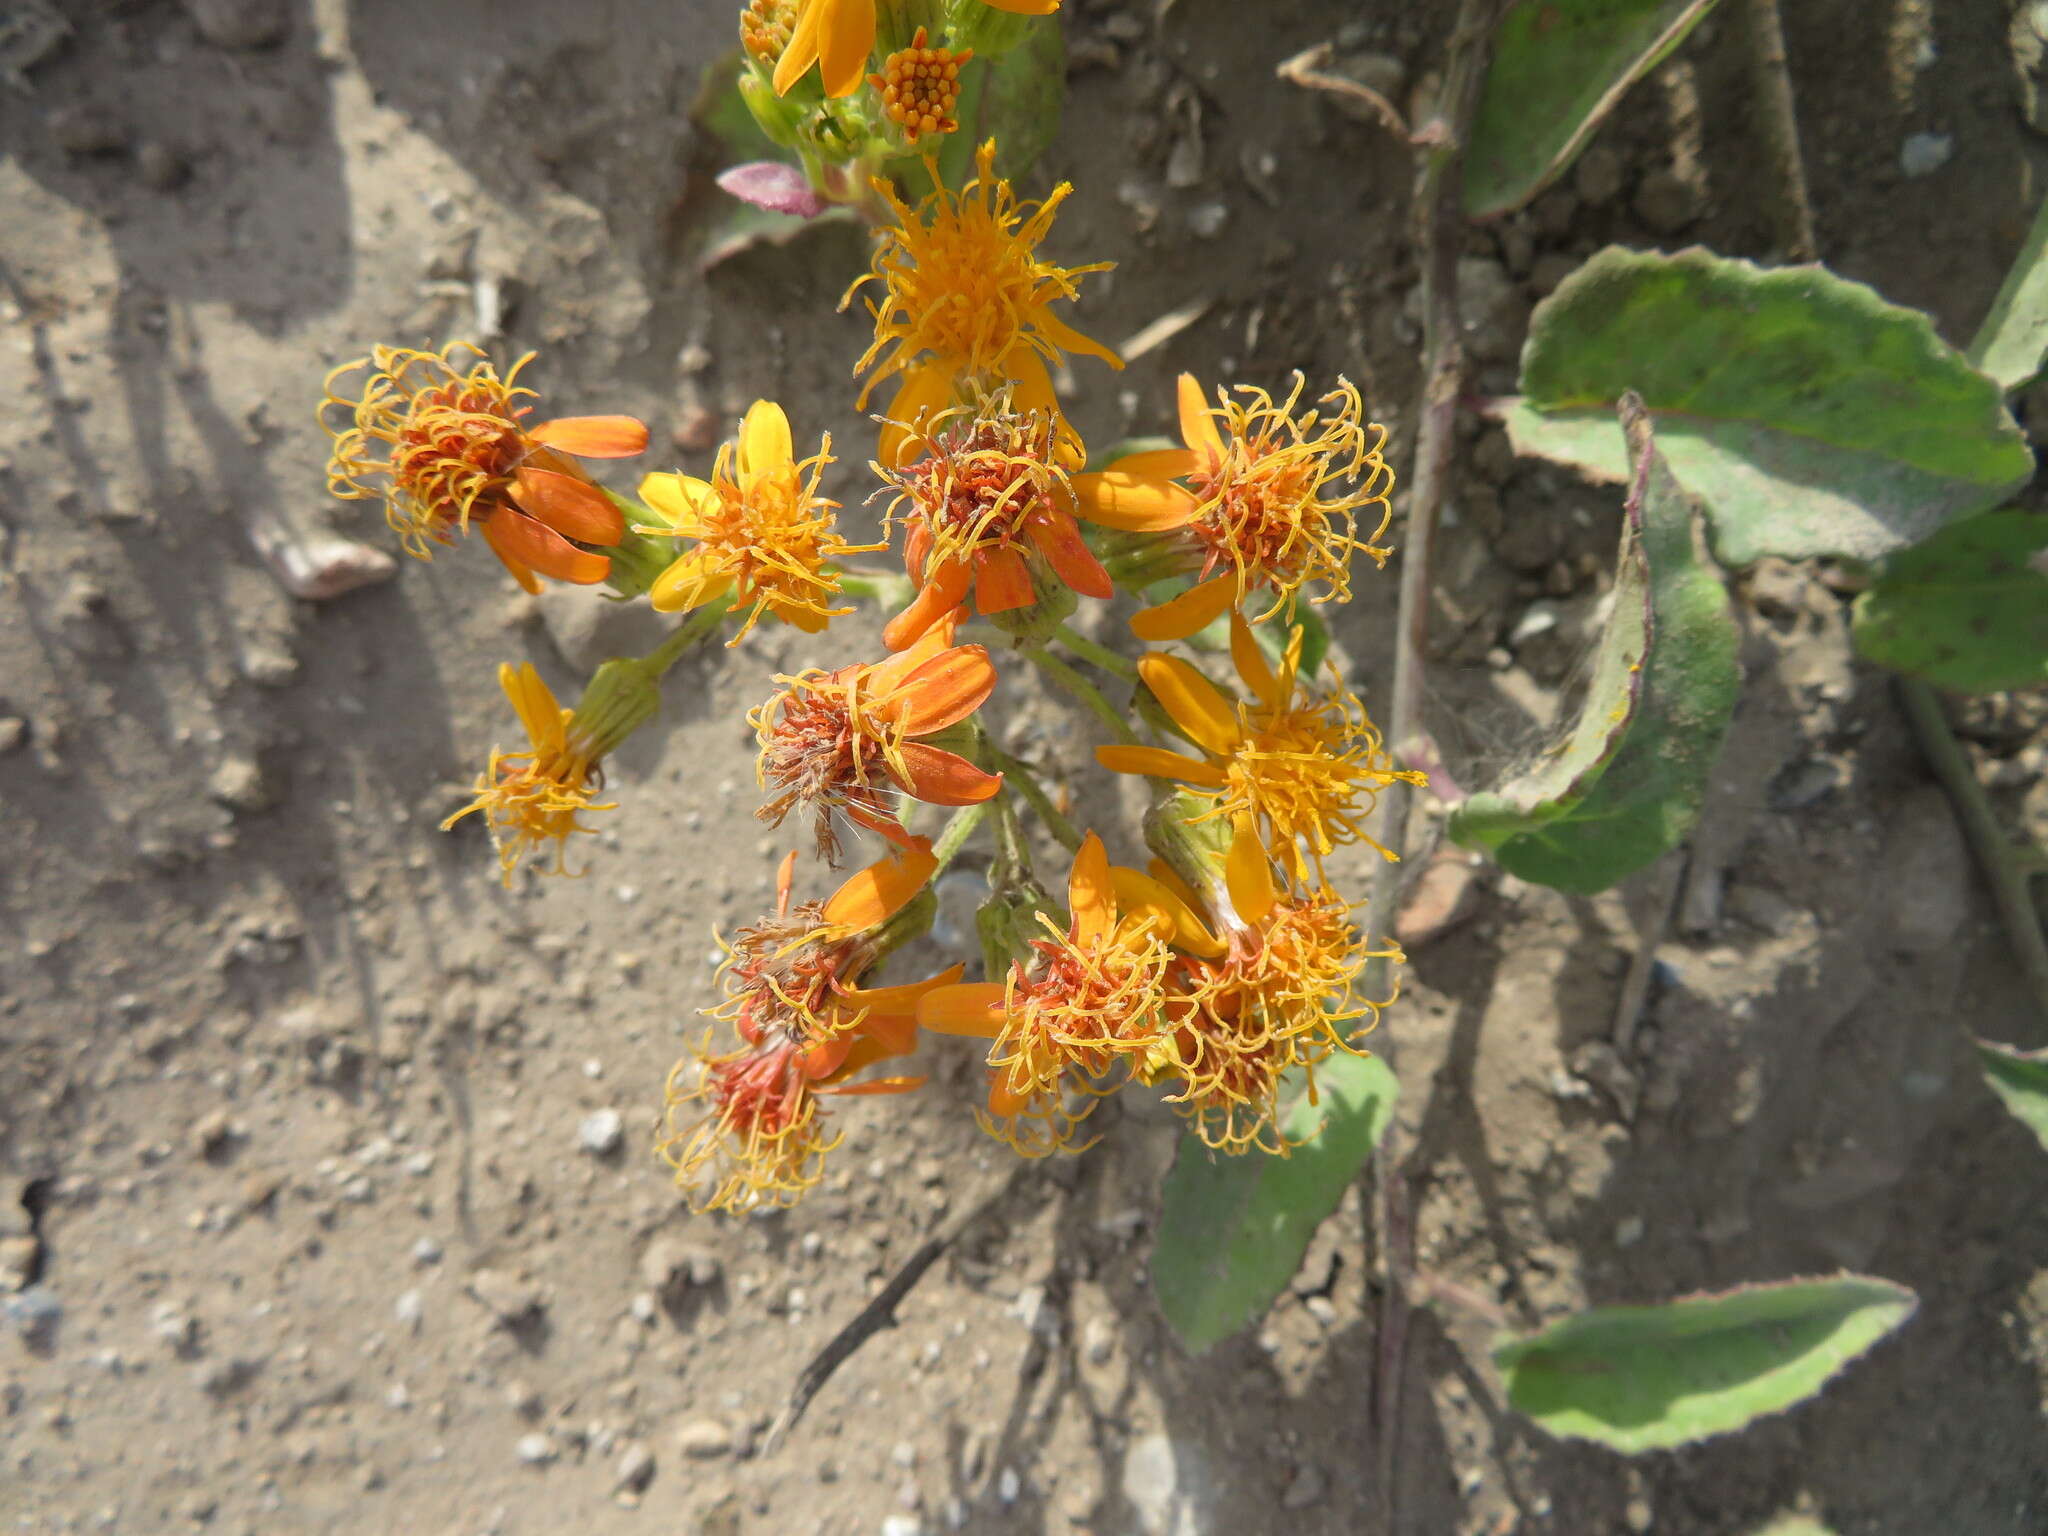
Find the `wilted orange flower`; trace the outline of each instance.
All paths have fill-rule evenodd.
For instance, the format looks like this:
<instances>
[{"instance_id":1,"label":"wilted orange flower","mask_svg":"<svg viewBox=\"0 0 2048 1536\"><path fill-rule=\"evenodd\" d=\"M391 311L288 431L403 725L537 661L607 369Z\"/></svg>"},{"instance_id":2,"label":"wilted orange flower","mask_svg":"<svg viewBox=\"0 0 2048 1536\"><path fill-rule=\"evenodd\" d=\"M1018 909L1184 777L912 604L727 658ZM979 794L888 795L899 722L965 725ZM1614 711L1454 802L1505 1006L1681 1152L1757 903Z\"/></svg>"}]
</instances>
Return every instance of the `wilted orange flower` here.
<instances>
[{"instance_id":1,"label":"wilted orange flower","mask_svg":"<svg viewBox=\"0 0 2048 1536\"><path fill-rule=\"evenodd\" d=\"M526 729L530 744L527 752L507 753L493 749L486 770L474 786L474 801L441 823L443 831L471 814L484 814L498 850L504 883L509 887L519 863L528 851L550 841L557 845L553 873L565 873L566 846L570 836L595 830L579 824L580 813L614 808L592 803L593 794L602 788L601 760L608 750L645 719L651 708L628 723L601 709L594 718L561 707L531 663L500 666L499 682Z\"/></svg>"},{"instance_id":2,"label":"wilted orange flower","mask_svg":"<svg viewBox=\"0 0 2048 1536\"><path fill-rule=\"evenodd\" d=\"M956 806L986 801L1001 788L1002 778L925 739L960 723L979 709L995 688L996 672L984 646L951 646L952 622L942 622L916 645L880 663L776 677L783 689L747 717L762 745L756 774L770 798L756 814L776 827L794 810L812 814L818 854L835 865L840 851L833 816L838 812L899 844L910 845L893 801L897 792L931 804Z\"/></svg>"},{"instance_id":3,"label":"wilted orange flower","mask_svg":"<svg viewBox=\"0 0 2048 1536\"><path fill-rule=\"evenodd\" d=\"M901 467L874 466L894 491L888 520L905 528L904 560L918 591L913 603L884 629L885 645L898 650L916 640L931 624L971 596L977 611L985 615L1026 607L1036 600L1031 558L1034 554L1074 592L1105 599L1113 595L1113 583L1080 536L1069 478L1056 450L1054 416L1045 410L1018 410L1013 404L1014 387L1006 385L976 404L941 410L906 437Z\"/></svg>"},{"instance_id":4,"label":"wilted orange flower","mask_svg":"<svg viewBox=\"0 0 2048 1536\"><path fill-rule=\"evenodd\" d=\"M1074 858L1069 885L1070 924L1065 932L1040 913L1046 937L1030 941L1037 958L1030 970L1016 963L1006 981L941 987L927 994L918 1007L919 1026L937 1032L991 1038L988 1128L1028 1156L1075 1149L1075 1133L1093 1105L1069 1103L1070 1090L1089 1096L1107 1091L1104 1080L1112 1069L1150 1051L1170 1024L1167 979L1176 958L1170 940L1208 949L1215 943L1176 895L1138 870L1111 869L1102 840L1090 832Z\"/></svg>"},{"instance_id":5,"label":"wilted orange flower","mask_svg":"<svg viewBox=\"0 0 2048 1536\"><path fill-rule=\"evenodd\" d=\"M926 27L918 26L909 48L888 54L880 72L868 75L869 84L880 94L886 115L904 130L905 141L914 146L921 136L956 132L960 124L951 116L959 94L959 71L973 56L971 49L956 50L928 47Z\"/></svg>"},{"instance_id":6,"label":"wilted orange flower","mask_svg":"<svg viewBox=\"0 0 2048 1536\"><path fill-rule=\"evenodd\" d=\"M959 390L992 391L1013 380L1016 410L1052 413L1062 450L1078 465L1078 441L1060 414L1047 367L1068 352L1087 352L1121 369L1117 354L1054 317L1050 305L1077 296L1079 276L1110 268L1112 262L1065 268L1040 260L1034 252L1072 186L1061 182L1042 203L1020 202L1007 179L993 174L995 142L990 139L976 153L977 176L958 192L939 187L914 214L886 180L873 183L896 214L896 226L882 230L870 273L854 282L843 304L866 283L881 283L885 295L867 303L875 322L874 341L855 367L857 373L873 368L857 403L863 410L874 387L893 376L901 379L881 438L880 459L898 465L909 435L927 414L944 408Z\"/></svg>"},{"instance_id":7,"label":"wilted orange flower","mask_svg":"<svg viewBox=\"0 0 2048 1536\"><path fill-rule=\"evenodd\" d=\"M1155 652L1139 659L1139 674L1176 725L1204 752L1199 760L1165 748L1119 745L1097 747L1097 762L1113 771L1179 780L1214 807L1203 816L1256 826L1266 847L1297 886L1307 886L1312 868L1319 883L1325 857L1339 845L1362 841L1393 857L1364 830L1380 789L1397 780L1420 786L1428 781L1422 772L1396 769L1361 701L1339 687L1319 697L1298 684L1300 631L1293 632L1278 674L1269 665L1240 612L1231 611L1231 646L1235 667L1251 700L1233 699L1187 662Z\"/></svg>"},{"instance_id":8,"label":"wilted orange flower","mask_svg":"<svg viewBox=\"0 0 2048 1536\"><path fill-rule=\"evenodd\" d=\"M639 525L636 531L695 542L654 581L649 600L658 612L680 611L731 598L730 613L749 608L747 619L728 645L737 644L765 613L806 633L817 633L851 608L830 606L841 589L835 561L886 546L852 546L836 531L835 503L816 494L823 467L831 462L829 434L816 455L796 462L788 419L779 405L762 399L748 408L737 443L721 446L710 482L679 474L651 474L639 486L641 501L666 520L665 525Z\"/></svg>"},{"instance_id":9,"label":"wilted orange flower","mask_svg":"<svg viewBox=\"0 0 2048 1536\"><path fill-rule=\"evenodd\" d=\"M773 72L775 93L784 94L815 64L820 64L825 93L832 98L850 95L858 86L876 35L876 0L799 0L801 7L793 36ZM1018 14L1042 16L1056 11L1061 0L983 0L995 9Z\"/></svg>"},{"instance_id":10,"label":"wilted orange flower","mask_svg":"<svg viewBox=\"0 0 2048 1536\"><path fill-rule=\"evenodd\" d=\"M898 1093L921 1086L921 1076L850 1081L873 1064L915 1050L917 1006L923 997L958 980L959 965L922 983L864 990L856 983L878 956L877 932L923 889L937 867L927 842L856 873L826 901L789 910L794 853L780 867L776 912L737 935L720 970L726 999L707 1013L735 1026L743 1048L719 1055L706 1044L669 1074L660 1151L684 1187L709 1171L709 1185L692 1193L694 1208L744 1210L760 1204L790 1205L819 1180L824 1157L840 1140L823 1126L819 1096Z\"/></svg>"},{"instance_id":11,"label":"wilted orange flower","mask_svg":"<svg viewBox=\"0 0 2048 1536\"><path fill-rule=\"evenodd\" d=\"M1266 391L1240 385L1241 402L1219 390L1217 406L1207 405L1192 374L1179 378L1179 411L1184 447L1125 457L1099 473L1074 477L1082 514L1105 526L1139 532L1184 531L1200 561L1200 582L1186 593L1134 617L1133 629L1148 642L1185 638L1263 588L1273 599L1258 620L1270 617L1312 584L1324 588L1311 601L1348 601L1349 558L1361 551L1382 567L1391 551L1374 543L1390 524L1391 469L1382 456L1386 429L1363 420L1361 396L1345 381L1318 402L1334 410L1296 412L1304 382L1298 374L1286 401L1276 403ZM1378 523L1364 539L1356 536L1360 511L1377 507Z\"/></svg>"},{"instance_id":12,"label":"wilted orange flower","mask_svg":"<svg viewBox=\"0 0 2048 1536\"><path fill-rule=\"evenodd\" d=\"M382 347L329 373L320 414L334 444L327 472L331 494L348 499L383 499L389 524L416 558L430 559L432 543L450 544L474 523L525 591L539 592L534 572L577 585L604 582L610 570L610 558L578 545L613 546L624 536L624 516L569 457L611 458L637 456L648 444L645 424L625 416L566 417L524 426L535 392L514 382L533 354L518 359L502 379L481 350L464 345L433 352ZM365 368L373 369L353 401L334 392L340 376ZM330 407L351 412L351 425L338 431L325 420ZM465 373L449 360L458 349L476 358Z\"/></svg>"}]
</instances>

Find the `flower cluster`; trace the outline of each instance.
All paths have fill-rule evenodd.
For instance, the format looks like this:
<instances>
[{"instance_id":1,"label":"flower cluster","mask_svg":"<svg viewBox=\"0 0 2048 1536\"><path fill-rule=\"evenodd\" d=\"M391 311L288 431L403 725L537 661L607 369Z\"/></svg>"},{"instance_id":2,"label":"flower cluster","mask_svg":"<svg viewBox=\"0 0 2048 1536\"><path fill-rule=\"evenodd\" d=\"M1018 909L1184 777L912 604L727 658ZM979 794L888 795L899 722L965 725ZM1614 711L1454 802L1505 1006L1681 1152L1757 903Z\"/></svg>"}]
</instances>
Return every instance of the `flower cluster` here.
<instances>
[{"instance_id":1,"label":"flower cluster","mask_svg":"<svg viewBox=\"0 0 2048 1536\"><path fill-rule=\"evenodd\" d=\"M1101 1097L1135 1083L1160 1091L1213 1148L1286 1153L1281 1097L1370 1030L1394 989L1365 981L1371 961L1400 962L1398 948L1369 940L1334 880L1337 850L1363 844L1378 793L1422 775L1396 765L1356 693L1328 663L1308 605L1347 600L1353 555L1384 563L1391 475L1357 389L1342 381L1321 396L1178 381L1179 447L1126 456L1097 471L1053 384L1071 358L1122 361L1070 323L1068 307L1105 263L1063 264L1044 252L1069 187L1021 199L987 141L955 187L927 160L933 190L917 200L876 176L862 204L878 222L871 265L846 294L864 301L873 340L855 365L861 406L886 391L871 465L884 539L853 543L822 490L833 443L804 454L782 406L756 400L704 474L657 470L630 497L598 486L576 461L642 453L649 436L631 417L564 417L527 425L535 394L480 353L376 351L354 399L329 391L337 494L381 497L402 543L423 558L476 528L528 591L542 578L593 585L683 617L652 655L606 662L567 709L529 663L500 670L526 748L494 752L458 814L488 825L508 884L531 852L550 851L555 872L600 805L606 759L657 709L663 675L690 646L724 631L731 646L767 624L815 637L867 597L904 590L873 653L782 673L747 718L757 740L762 822L799 825L818 862L837 867L853 838L882 853L820 901L796 902L798 854L781 861L773 910L729 936L703 1041L670 1075L657 1149L697 1209L789 1204L819 1182L838 1141L829 1099L915 1090L924 1079L892 1070L928 1033L986 1042L985 1128L1026 1156L1078 1149ZM756 90L838 104L867 85L889 130L909 143L951 132L962 72L1001 29L962 37L960 19L987 7L950 4L948 38L878 36L903 18L866 0L748 0L740 27ZM1094 761L1151 786L1144 855L1125 865L984 721L1004 696L1006 663L1027 667L1086 707L1108 736ZM962 962L909 984L877 981L892 954L930 929L941 872L983 831L993 834L977 981ZM1135 600L1133 657L1068 623L1083 601ZM1031 866L1050 840L1067 850L1064 905L1050 897ZM986 0L1020 27L1057 0ZM848 563L887 550L903 576Z\"/></svg>"}]
</instances>

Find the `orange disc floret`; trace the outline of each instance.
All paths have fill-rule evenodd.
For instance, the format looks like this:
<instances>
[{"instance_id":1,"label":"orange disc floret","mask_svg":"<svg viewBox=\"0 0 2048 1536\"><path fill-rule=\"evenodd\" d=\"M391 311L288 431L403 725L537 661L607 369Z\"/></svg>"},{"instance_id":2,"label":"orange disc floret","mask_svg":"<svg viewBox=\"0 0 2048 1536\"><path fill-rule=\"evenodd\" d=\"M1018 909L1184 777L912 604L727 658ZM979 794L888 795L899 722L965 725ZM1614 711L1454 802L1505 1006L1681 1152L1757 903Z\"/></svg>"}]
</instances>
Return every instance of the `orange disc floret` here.
<instances>
[{"instance_id":1,"label":"orange disc floret","mask_svg":"<svg viewBox=\"0 0 2048 1536\"><path fill-rule=\"evenodd\" d=\"M996 672L983 646L951 646L952 622L936 626L918 644L881 663L777 677L782 691L747 716L761 745L757 777L770 797L756 814L777 827L793 810L811 813L819 856L836 865L840 848L834 818L839 813L903 846L911 845L894 804L897 793L932 804L955 806L986 801L1001 788L1002 778L925 739L967 721L994 691Z\"/></svg>"},{"instance_id":2,"label":"orange disc floret","mask_svg":"<svg viewBox=\"0 0 2048 1536\"><path fill-rule=\"evenodd\" d=\"M515 382L533 353L518 359L502 378L481 350L460 344L437 352L381 347L329 374L320 414L334 444L327 472L331 493L347 499L383 499L388 521L410 554L428 560L433 543L450 544L473 524L527 591L538 592L535 573L581 585L605 581L610 557L581 546L615 546L625 533L622 513L576 464L575 457L630 457L645 450L648 431L642 422L623 416L559 418L528 427L533 391ZM366 368L371 370L354 400L335 391L338 379ZM331 408L349 412L349 425L338 429L326 420ZM475 359L467 369L458 369L450 356L461 350Z\"/></svg>"},{"instance_id":3,"label":"orange disc floret","mask_svg":"<svg viewBox=\"0 0 2048 1536\"><path fill-rule=\"evenodd\" d=\"M959 126L952 114L958 99L960 68L974 57L971 49L934 48L927 45L927 29L919 25L909 48L888 54L880 71L868 77L870 85L880 94L886 116L904 130L905 139L914 146L922 136L955 132Z\"/></svg>"},{"instance_id":4,"label":"orange disc floret","mask_svg":"<svg viewBox=\"0 0 2048 1536\"><path fill-rule=\"evenodd\" d=\"M764 67L772 70L781 59L791 40L798 8L797 0L748 0L740 13L739 26L742 46L747 55Z\"/></svg>"},{"instance_id":5,"label":"orange disc floret","mask_svg":"<svg viewBox=\"0 0 2048 1536\"><path fill-rule=\"evenodd\" d=\"M1007 385L972 405L944 409L908 433L902 467L875 466L894 493L889 505L888 522L904 530L904 565L919 589L913 604L885 628L885 643L895 650L910 645L936 620L970 597L984 616L1025 607L1037 600L1031 568L1034 555L1074 592L1105 599L1113 594L1112 580L1080 537L1068 474L1059 457L1056 417L1048 410L1019 410Z\"/></svg>"}]
</instances>

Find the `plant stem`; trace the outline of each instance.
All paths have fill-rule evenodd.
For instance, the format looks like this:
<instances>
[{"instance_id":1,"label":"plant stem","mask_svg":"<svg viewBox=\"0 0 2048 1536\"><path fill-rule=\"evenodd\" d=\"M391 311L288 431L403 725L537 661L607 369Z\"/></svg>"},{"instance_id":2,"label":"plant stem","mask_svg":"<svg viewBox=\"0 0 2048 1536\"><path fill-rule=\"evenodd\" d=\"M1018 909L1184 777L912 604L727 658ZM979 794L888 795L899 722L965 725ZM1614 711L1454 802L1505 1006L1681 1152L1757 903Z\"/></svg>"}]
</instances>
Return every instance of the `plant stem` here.
<instances>
[{"instance_id":1,"label":"plant stem","mask_svg":"<svg viewBox=\"0 0 2048 1536\"><path fill-rule=\"evenodd\" d=\"M936 864L933 872L933 880L942 874L961 850L987 813L989 801L956 808L932 848Z\"/></svg>"},{"instance_id":2,"label":"plant stem","mask_svg":"<svg viewBox=\"0 0 2048 1536\"><path fill-rule=\"evenodd\" d=\"M1027 648L1023 653L1050 680L1088 708L1103 722L1118 742L1131 743L1136 740L1127 723L1095 687L1071 667L1051 656L1041 646Z\"/></svg>"},{"instance_id":3,"label":"plant stem","mask_svg":"<svg viewBox=\"0 0 2048 1536\"><path fill-rule=\"evenodd\" d=\"M1986 794L1947 721L1934 687L1920 680L1900 676L1896 681L1899 702L1925 755L1955 807L1967 840L1990 887L2010 944L2040 1008L2044 1020L2048 1020L2048 942L2029 887L2032 860L2015 846L2000 824Z\"/></svg>"},{"instance_id":4,"label":"plant stem","mask_svg":"<svg viewBox=\"0 0 2048 1536\"><path fill-rule=\"evenodd\" d=\"M707 605L699 609L673 631L657 648L642 659L643 665L650 668L656 678L664 676L682 656L718 628L726 616L726 610L715 605Z\"/></svg>"},{"instance_id":5,"label":"plant stem","mask_svg":"<svg viewBox=\"0 0 2048 1536\"><path fill-rule=\"evenodd\" d=\"M1795 105L1788 69L1778 0L1748 0L1743 19L1756 119L1778 177L1777 239L1787 258L1797 261L1811 261L1818 257L1818 243L1804 170Z\"/></svg>"},{"instance_id":6,"label":"plant stem","mask_svg":"<svg viewBox=\"0 0 2048 1536\"><path fill-rule=\"evenodd\" d=\"M1127 658L1081 635L1069 624L1062 623L1055 633L1055 638L1078 657L1101 670L1135 685L1140 679L1134 663Z\"/></svg>"},{"instance_id":7,"label":"plant stem","mask_svg":"<svg viewBox=\"0 0 2048 1536\"><path fill-rule=\"evenodd\" d=\"M986 750L991 765L1004 774L1006 783L1016 789L1055 838L1070 851L1078 851L1082 838L1077 828L1052 802L1030 765L990 745Z\"/></svg>"}]
</instances>

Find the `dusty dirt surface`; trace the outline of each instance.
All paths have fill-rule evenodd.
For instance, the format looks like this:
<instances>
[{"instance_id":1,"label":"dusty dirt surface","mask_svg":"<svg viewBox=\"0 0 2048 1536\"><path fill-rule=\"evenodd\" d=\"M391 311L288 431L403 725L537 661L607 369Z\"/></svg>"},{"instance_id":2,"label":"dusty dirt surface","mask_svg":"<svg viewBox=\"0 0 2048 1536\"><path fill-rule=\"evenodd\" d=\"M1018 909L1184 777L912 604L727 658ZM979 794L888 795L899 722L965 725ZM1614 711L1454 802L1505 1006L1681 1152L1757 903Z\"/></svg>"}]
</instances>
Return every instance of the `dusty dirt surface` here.
<instances>
[{"instance_id":1,"label":"dusty dirt surface","mask_svg":"<svg viewBox=\"0 0 2048 1536\"><path fill-rule=\"evenodd\" d=\"M509 721L495 664L529 658L559 686L650 631L574 592L527 601L474 544L323 602L289 597L272 572L343 536L389 547L374 511L326 498L312 413L322 372L378 340L536 347L546 407L646 416L662 463L692 468L757 395L848 450L832 487L851 503L869 490L849 374L864 328L832 307L863 251L844 225L699 272L720 201L684 114L703 66L728 45L731 7L700 0L400 5L389 0L6 0L0 148L0 1239L17 1285L0 1338L0 1515L9 1531L280 1532L1359 1533L1383 1529L1370 1385L1378 1310L1355 1193L1263 1324L1193 1360L1160 1321L1144 1266L1175 1120L1126 1094L1082 1158L1023 1166L974 1127L977 1064L955 1041L926 1048L924 1093L850 1105L827 1183L790 1215L692 1219L648 1150L664 1077L712 996L712 935L764 910L781 841L757 823L744 713L777 670L824 659L775 635L682 664L661 717L613 762L617 800L580 878L501 887L482 836L436 829ZM2041 1043L1952 821L1877 675L1850 659L1843 594L1812 567L1777 567L1742 584L1750 683L1641 1029L1618 1051L1609 1024L1654 881L1588 902L1477 873L1467 920L1417 950L1384 1033L1404 1084L1420 1261L1449 1299L1415 1322L1390 1490L1400 1532L1739 1535L1800 1509L1853 1536L2048 1530L2048 1160L1981 1086L1966 1032ZM1438 54L1427 6L1069 1L1070 116L1034 184L1077 183L1053 251L1119 267L1089 286L1077 323L1113 342L1192 302L1201 318L1122 374L1076 369L1076 417L1092 439L1166 426L1173 375L1357 380L1406 461L1416 379L1406 150L1272 75L1277 61L1328 37L1412 81ZM2007 5L1807 3L1785 7L1826 256L1966 340L2017 246L2044 158L2014 106ZM1550 1441L1500 1407L1485 1341L1577 1307L1843 1266L1911 1284L1920 1315L1820 1401L1729 1441L1635 1462ZM1528 305L1603 242L1772 254L1734 20L1718 18L1629 100L1562 188L1471 240L1466 284L1483 389L1508 388ZM1474 422L1439 567L1432 720L1457 765L1482 776L1534 747L1575 669L1612 559L1618 497L1512 456ZM990 1205L778 1447L762 1439L801 1366L941 1222ZM2008 811L2048 821L2040 699L1975 707L1971 741ZM1022 682L1004 685L1005 729L1125 836L1132 804L1083 774L1089 740ZM1336 620L1354 686L1384 698L1396 582L1390 570ZM1899 157L1912 134L1942 135L1946 161L1909 178ZM832 632L849 656L877 644L866 614Z\"/></svg>"}]
</instances>

